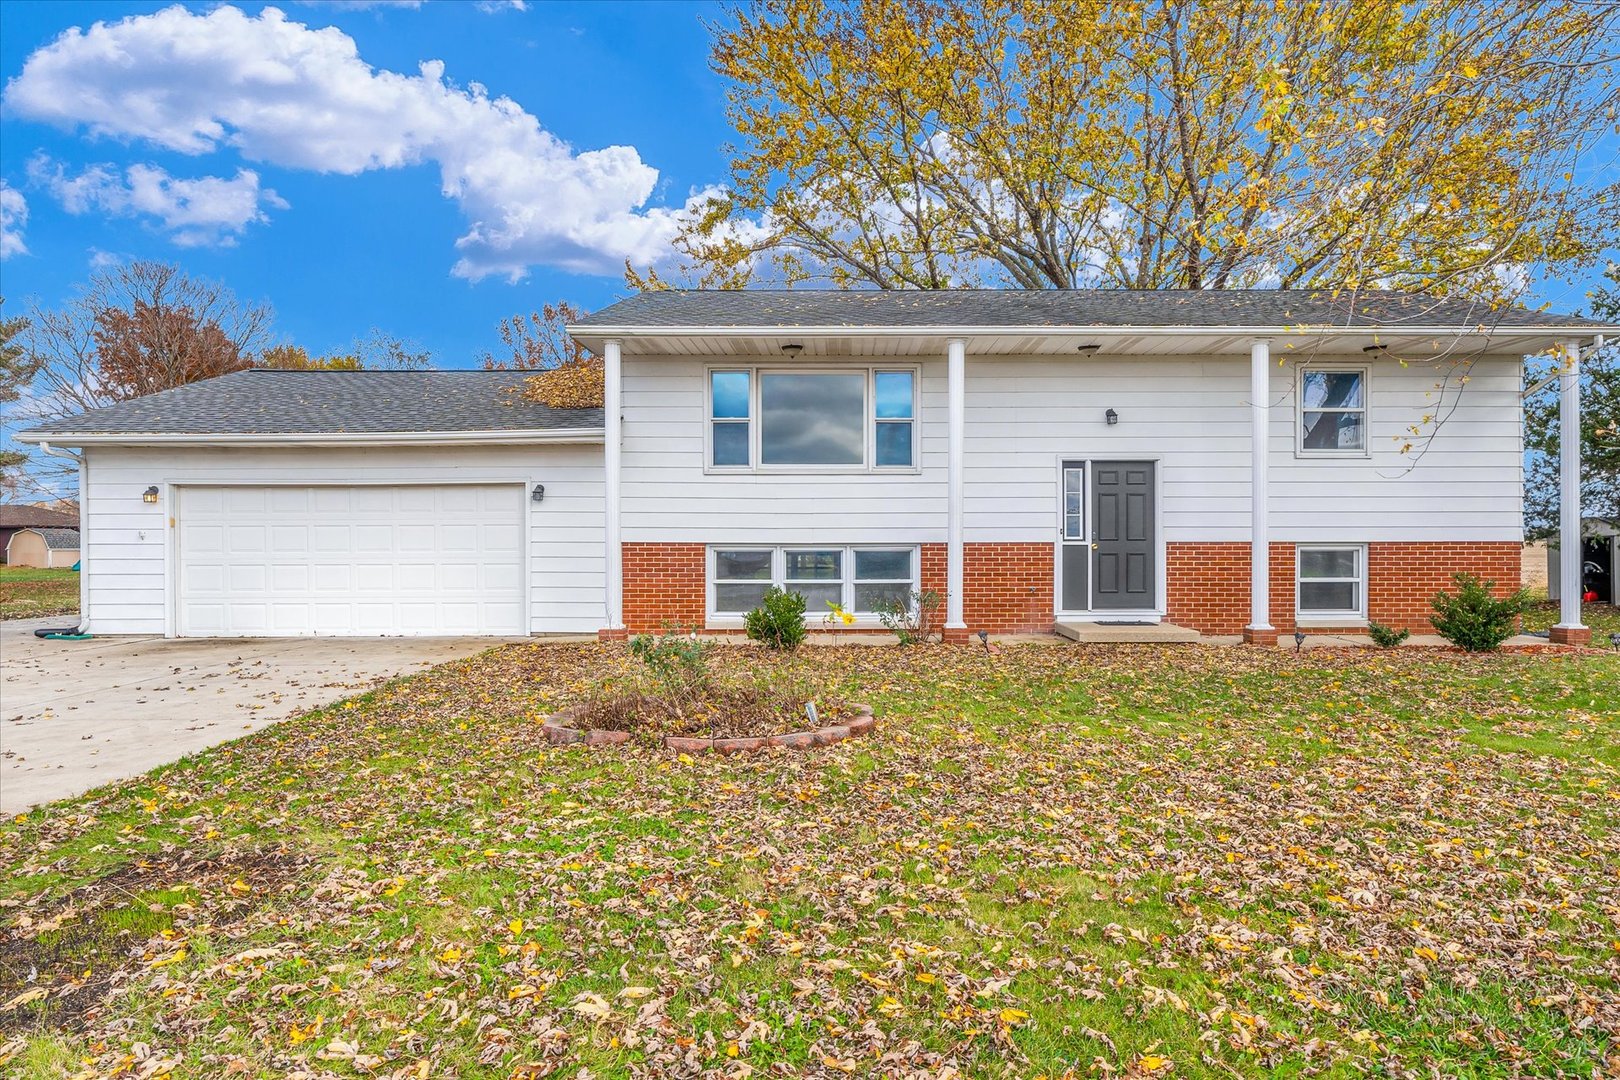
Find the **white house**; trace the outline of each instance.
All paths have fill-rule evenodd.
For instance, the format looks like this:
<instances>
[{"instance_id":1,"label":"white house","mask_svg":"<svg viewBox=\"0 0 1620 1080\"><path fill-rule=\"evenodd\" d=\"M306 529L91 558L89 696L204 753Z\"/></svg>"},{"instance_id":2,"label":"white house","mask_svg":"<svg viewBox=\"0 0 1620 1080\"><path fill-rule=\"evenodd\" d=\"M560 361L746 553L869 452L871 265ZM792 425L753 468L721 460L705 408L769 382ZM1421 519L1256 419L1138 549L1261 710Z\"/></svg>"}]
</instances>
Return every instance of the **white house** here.
<instances>
[{"instance_id":1,"label":"white house","mask_svg":"<svg viewBox=\"0 0 1620 1080\"><path fill-rule=\"evenodd\" d=\"M85 630L182 636L624 633L675 623L732 631L772 582L805 593L813 621L833 601L875 628L875 604L921 588L945 593L947 636L1050 630L1058 621L1161 622L1269 642L1280 632L1426 625L1429 597L1461 569L1515 585L1521 545L1521 356L1554 348L1565 350L1564 409L1576 416L1578 353L1611 327L1565 316L1386 292L1332 295L1309 291L829 292L644 292L584 319L570 332L605 360L605 410L553 410L516 396L521 373L247 371L116 405L19 436L80 457ZM1555 636L1582 639L1576 604Z\"/></svg>"}]
</instances>

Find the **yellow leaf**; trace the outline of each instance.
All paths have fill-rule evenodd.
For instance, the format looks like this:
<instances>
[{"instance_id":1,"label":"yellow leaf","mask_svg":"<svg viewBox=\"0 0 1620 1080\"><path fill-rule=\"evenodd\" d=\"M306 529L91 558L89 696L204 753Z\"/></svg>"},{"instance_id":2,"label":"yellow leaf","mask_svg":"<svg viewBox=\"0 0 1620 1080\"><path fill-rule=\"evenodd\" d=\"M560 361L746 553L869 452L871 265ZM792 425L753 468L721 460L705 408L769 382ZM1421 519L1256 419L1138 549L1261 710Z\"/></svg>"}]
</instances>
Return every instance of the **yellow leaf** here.
<instances>
[{"instance_id":1,"label":"yellow leaf","mask_svg":"<svg viewBox=\"0 0 1620 1080\"><path fill-rule=\"evenodd\" d=\"M508 925L508 929L513 936L521 935L524 925L522 919L514 919Z\"/></svg>"},{"instance_id":2,"label":"yellow leaf","mask_svg":"<svg viewBox=\"0 0 1620 1080\"><path fill-rule=\"evenodd\" d=\"M1022 1010L1010 1008L1000 1010L999 1017L1002 1023L1011 1026L1015 1026L1023 1021L1028 1019L1029 1014Z\"/></svg>"},{"instance_id":3,"label":"yellow leaf","mask_svg":"<svg viewBox=\"0 0 1620 1080\"><path fill-rule=\"evenodd\" d=\"M1161 1070L1171 1065L1170 1059L1154 1054L1145 1054L1138 1060L1137 1065L1142 1071L1153 1072Z\"/></svg>"},{"instance_id":4,"label":"yellow leaf","mask_svg":"<svg viewBox=\"0 0 1620 1080\"><path fill-rule=\"evenodd\" d=\"M161 958L153 961L148 964L148 968L157 968L176 963L185 959L187 952L185 948L180 948L175 952L166 957Z\"/></svg>"}]
</instances>

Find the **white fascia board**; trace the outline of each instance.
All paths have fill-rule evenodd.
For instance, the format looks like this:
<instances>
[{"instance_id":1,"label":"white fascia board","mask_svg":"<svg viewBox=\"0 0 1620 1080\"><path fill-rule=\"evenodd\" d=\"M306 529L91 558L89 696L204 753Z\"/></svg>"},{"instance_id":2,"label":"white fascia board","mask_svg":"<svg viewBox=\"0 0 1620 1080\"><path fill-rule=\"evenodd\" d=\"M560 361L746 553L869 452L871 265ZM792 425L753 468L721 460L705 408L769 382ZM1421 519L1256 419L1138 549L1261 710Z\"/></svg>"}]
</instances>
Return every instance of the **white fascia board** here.
<instances>
[{"instance_id":1,"label":"white fascia board","mask_svg":"<svg viewBox=\"0 0 1620 1080\"><path fill-rule=\"evenodd\" d=\"M213 446L367 446L508 445L551 443L602 443L603 431L598 428L496 431L366 433L362 432L240 433L197 434L191 433L83 433L24 431L14 437L20 442L80 446L104 444L149 446L156 445Z\"/></svg>"},{"instance_id":2,"label":"white fascia board","mask_svg":"<svg viewBox=\"0 0 1620 1080\"><path fill-rule=\"evenodd\" d=\"M997 337L1015 334L1061 337L1168 337L1198 335L1262 337L1305 336L1545 336L1559 340L1620 332L1620 327L1571 327L1549 326L1507 327L1478 324L1465 327L1386 326L1382 327L1344 327L1298 324L1278 326L1238 326L1216 325L1176 326L1057 326L1035 325L975 326L630 326L608 327L565 325L565 330L570 336L600 338L727 337L936 337L942 339L960 337Z\"/></svg>"}]
</instances>

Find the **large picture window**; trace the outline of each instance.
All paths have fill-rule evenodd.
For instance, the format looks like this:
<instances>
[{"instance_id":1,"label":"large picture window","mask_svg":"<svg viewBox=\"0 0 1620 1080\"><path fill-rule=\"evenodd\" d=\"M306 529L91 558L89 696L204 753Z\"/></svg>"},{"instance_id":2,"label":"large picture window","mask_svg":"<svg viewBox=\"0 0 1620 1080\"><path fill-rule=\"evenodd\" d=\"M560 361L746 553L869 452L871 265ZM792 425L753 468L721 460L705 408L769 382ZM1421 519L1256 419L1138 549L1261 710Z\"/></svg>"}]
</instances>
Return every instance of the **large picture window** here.
<instances>
[{"instance_id":1,"label":"large picture window","mask_svg":"<svg viewBox=\"0 0 1620 1080\"><path fill-rule=\"evenodd\" d=\"M709 467L716 471L791 470L910 470L916 467L916 374L915 370L843 369L814 371L751 369L709 372Z\"/></svg>"},{"instance_id":2,"label":"large picture window","mask_svg":"<svg viewBox=\"0 0 1620 1080\"><path fill-rule=\"evenodd\" d=\"M1313 545L1298 547L1296 553L1297 581L1297 615L1303 620L1363 620L1366 616L1365 598L1366 594L1365 548L1358 545L1336 546Z\"/></svg>"},{"instance_id":3,"label":"large picture window","mask_svg":"<svg viewBox=\"0 0 1620 1080\"><path fill-rule=\"evenodd\" d=\"M1299 391L1300 409L1299 415L1300 453L1313 456L1364 456L1367 449L1366 369L1325 369L1307 368L1300 371Z\"/></svg>"},{"instance_id":4,"label":"large picture window","mask_svg":"<svg viewBox=\"0 0 1620 1080\"><path fill-rule=\"evenodd\" d=\"M866 547L757 547L713 548L710 559L710 613L718 617L740 616L761 603L767 588L773 584L806 597L806 621L812 623L826 615L833 603L857 615L875 616L880 606L892 602L908 603L917 585L918 556L915 547Z\"/></svg>"}]
</instances>

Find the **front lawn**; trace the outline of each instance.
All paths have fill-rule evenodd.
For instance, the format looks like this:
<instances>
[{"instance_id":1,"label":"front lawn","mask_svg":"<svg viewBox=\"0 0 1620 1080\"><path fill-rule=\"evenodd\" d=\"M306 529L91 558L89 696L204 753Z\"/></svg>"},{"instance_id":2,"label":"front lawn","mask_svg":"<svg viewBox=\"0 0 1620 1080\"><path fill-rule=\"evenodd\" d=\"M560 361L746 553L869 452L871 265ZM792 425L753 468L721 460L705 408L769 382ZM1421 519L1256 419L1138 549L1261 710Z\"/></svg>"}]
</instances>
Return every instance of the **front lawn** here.
<instances>
[{"instance_id":1,"label":"front lawn","mask_svg":"<svg viewBox=\"0 0 1620 1080\"><path fill-rule=\"evenodd\" d=\"M1105 1076L1610 1074L1620 1032L1620 776L1620 658L1592 653L1471 656L1415 649L1387 653L1136 646L890 649L810 648L799 658L878 707L878 731L822 751L697 758L642 748L547 747L537 718L625 659L622 646L515 644L446 666L0 827L0 1064L21 1075L509 1077L646 1075ZM770 663L742 648L721 653L729 667Z\"/></svg>"},{"instance_id":2,"label":"front lawn","mask_svg":"<svg viewBox=\"0 0 1620 1080\"><path fill-rule=\"evenodd\" d=\"M79 573L70 569L48 569L3 565L0 569L0 619L14 619L74 614L78 613L80 596Z\"/></svg>"}]
</instances>

